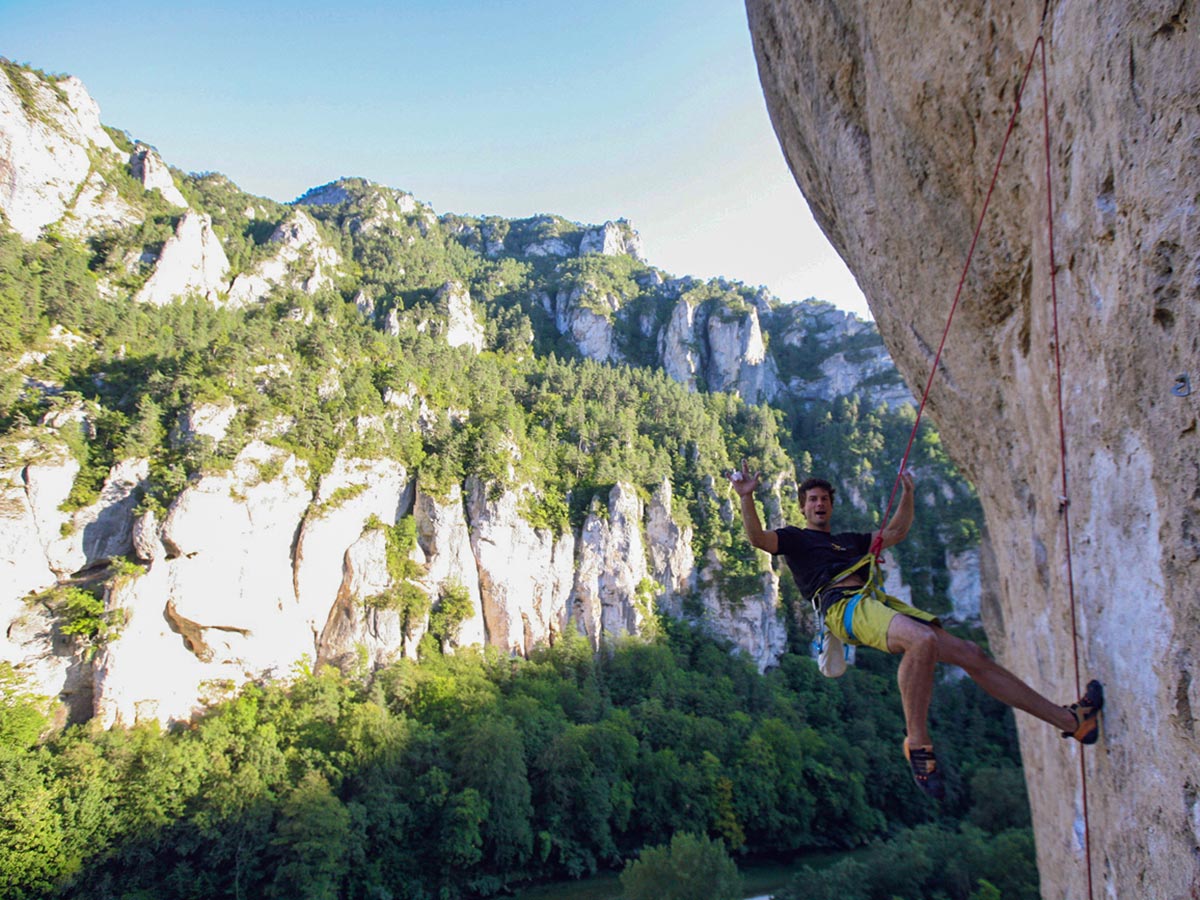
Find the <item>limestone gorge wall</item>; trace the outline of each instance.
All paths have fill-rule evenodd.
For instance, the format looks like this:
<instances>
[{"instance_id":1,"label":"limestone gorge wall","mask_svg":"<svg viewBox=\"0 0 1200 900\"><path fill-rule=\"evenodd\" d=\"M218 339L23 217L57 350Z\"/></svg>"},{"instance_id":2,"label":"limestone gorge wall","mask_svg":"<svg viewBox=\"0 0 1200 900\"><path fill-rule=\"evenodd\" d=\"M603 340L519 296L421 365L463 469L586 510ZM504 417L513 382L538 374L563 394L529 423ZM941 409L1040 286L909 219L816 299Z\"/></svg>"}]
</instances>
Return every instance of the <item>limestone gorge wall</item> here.
<instances>
[{"instance_id":1,"label":"limestone gorge wall","mask_svg":"<svg viewBox=\"0 0 1200 900\"><path fill-rule=\"evenodd\" d=\"M467 595L470 611L445 638L447 649L486 643L521 655L577 627L596 645L640 631L657 598L678 613L682 595L699 595L714 628L736 640L762 666L774 663L785 648L784 626L777 616L778 581L765 573L760 594L732 604L718 593L719 565L693 559L691 528L675 523L668 480L645 502L630 485L617 484L604 502L598 497L578 533L557 534L531 526L521 514L523 488L497 493L475 480L440 497L429 493L395 461L340 458L313 490L307 467L289 453L256 440L247 445L227 472L204 475L187 486L160 521L152 512L133 517L134 492L147 474L143 460L116 467L95 506L69 515L59 510L79 466L48 437L44 448L24 447L26 463L0 472L0 543L8 578L3 590L4 658L21 660L47 694L60 694L79 719L95 715L104 724L189 718L199 704L251 679L286 676L303 656L352 668L412 656L431 623L427 612L412 616L372 601L401 586L389 556L386 528L411 516L417 534L403 578L434 606L451 590ZM80 657L79 648L59 636L47 609L24 598L114 556L138 559L146 572L115 580L108 590L107 607L122 611L125 624L93 660Z\"/></svg>"},{"instance_id":2,"label":"limestone gorge wall","mask_svg":"<svg viewBox=\"0 0 1200 900\"><path fill-rule=\"evenodd\" d=\"M1024 66L1043 24L1049 70L1052 194L1065 407L1079 658L1083 674L1106 682L1108 702L1101 744L1085 751L1095 896L1193 898L1200 892L1200 756L1197 729L1200 683L1194 676L1200 642L1200 442L1197 438L1200 332L1200 25L1196 2L885 4L856 0L747 0L748 17L766 100L785 156L816 217L863 287L889 349L910 384L923 384L959 277ZM1039 75L1035 72L981 239L930 406L947 447L980 491L990 533L1000 601L983 609L993 647L1007 665L1053 696L1066 699L1075 692L1057 431ZM1029 717L1018 716L1045 897L1087 896L1078 747Z\"/></svg>"}]
</instances>

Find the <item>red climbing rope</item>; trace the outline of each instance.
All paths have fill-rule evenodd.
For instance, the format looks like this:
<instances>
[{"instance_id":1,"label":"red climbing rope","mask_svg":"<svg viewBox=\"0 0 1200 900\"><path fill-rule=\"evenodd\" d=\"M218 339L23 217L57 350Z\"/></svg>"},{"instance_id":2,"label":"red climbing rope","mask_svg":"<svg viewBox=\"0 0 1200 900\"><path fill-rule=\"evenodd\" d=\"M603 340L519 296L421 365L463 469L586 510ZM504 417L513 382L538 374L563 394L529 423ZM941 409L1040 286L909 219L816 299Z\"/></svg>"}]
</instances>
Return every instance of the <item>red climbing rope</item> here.
<instances>
[{"instance_id":1,"label":"red climbing rope","mask_svg":"<svg viewBox=\"0 0 1200 900\"><path fill-rule=\"evenodd\" d=\"M916 414L916 418L903 454L882 521L884 525L888 522L902 474L905 470L911 451L943 352L954 316L959 304L965 283L978 242L986 214L995 189L1008 144L1015 127L1022 95L1035 57L1031 54L1015 99L1014 106L973 236L937 351ZM872 550L877 556L881 550L881 535L876 540ZM1039 34L1038 43L1043 42Z\"/></svg>"},{"instance_id":2,"label":"red climbing rope","mask_svg":"<svg viewBox=\"0 0 1200 900\"><path fill-rule=\"evenodd\" d=\"M888 522L922 417L961 296L1010 139L1015 127L1022 97L1035 61L1040 58L1047 209L1047 231L1051 301L1053 316L1053 344L1056 381L1061 481L1060 511L1063 518L1067 583L1071 620L1074 672L1077 696L1082 694L1070 530L1067 451L1056 283L1057 268L1054 253L1054 217L1051 166L1051 150L1048 71L1044 36L1039 33L1024 71L1006 131L937 351L897 473L882 521L884 525ZM1081 786L1084 844L1089 900L1094 897L1088 807L1087 776L1084 754L1080 753ZM878 556L882 551L882 529L872 545L871 552Z\"/></svg>"},{"instance_id":3,"label":"red climbing rope","mask_svg":"<svg viewBox=\"0 0 1200 900\"><path fill-rule=\"evenodd\" d=\"M1073 572L1069 507L1068 463L1063 394L1063 385L1056 280L1057 269L1054 252L1054 218L1051 170L1051 151L1049 105L1048 96L1049 92L1045 43L1044 37L1040 34L1035 44L1035 52L1040 48L1041 69L1043 88L1043 121L1047 210L1047 224L1050 285L1053 317L1053 336L1060 452L1061 489L1061 510L1064 526L1064 542L1069 605L1071 620L1073 660L1077 696L1083 694L1078 645L1079 641ZM1093 881L1088 804L1087 772L1084 754L1080 751L1081 800L1084 825L1084 846L1089 900L1093 898Z\"/></svg>"}]
</instances>

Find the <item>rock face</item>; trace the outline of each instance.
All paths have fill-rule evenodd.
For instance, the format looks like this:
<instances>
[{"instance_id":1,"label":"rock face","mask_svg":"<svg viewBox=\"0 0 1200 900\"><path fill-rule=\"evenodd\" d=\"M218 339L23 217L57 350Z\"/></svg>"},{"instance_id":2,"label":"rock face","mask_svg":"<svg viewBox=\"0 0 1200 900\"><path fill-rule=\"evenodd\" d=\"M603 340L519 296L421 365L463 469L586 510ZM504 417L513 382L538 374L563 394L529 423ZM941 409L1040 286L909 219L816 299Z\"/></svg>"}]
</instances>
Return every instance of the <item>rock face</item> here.
<instances>
[{"instance_id":1,"label":"rock face","mask_svg":"<svg viewBox=\"0 0 1200 900\"><path fill-rule=\"evenodd\" d=\"M72 211L79 220L99 219L99 224L111 224L98 198L104 193L102 181L92 171L91 151L116 165L125 162L99 121L99 108L76 77L50 81L6 65L0 75L0 209L9 225L27 240L36 239L44 226L57 222Z\"/></svg>"},{"instance_id":2,"label":"rock face","mask_svg":"<svg viewBox=\"0 0 1200 900\"><path fill-rule=\"evenodd\" d=\"M131 174L140 181L147 190L158 190L165 199L174 206L186 208L188 203L174 183L169 169L155 150L147 145L138 143L130 154L129 163Z\"/></svg>"},{"instance_id":3,"label":"rock face","mask_svg":"<svg viewBox=\"0 0 1200 900\"><path fill-rule=\"evenodd\" d=\"M613 316L620 307L619 299L601 291L589 283L574 288L558 290L554 305L555 321L560 333L569 336L585 357L601 362L619 361L620 355L615 346Z\"/></svg>"},{"instance_id":4,"label":"rock face","mask_svg":"<svg viewBox=\"0 0 1200 900\"><path fill-rule=\"evenodd\" d=\"M72 512L60 510L80 467L48 425L14 447L26 461L0 468L0 659L20 665L41 693L61 696L76 720L94 716L103 727L145 719L188 720L201 706L249 680L286 676L304 658L353 670L414 656L431 623L428 612L404 619L397 609L371 602L397 587L386 530L411 517L417 538L407 557L416 567L403 579L425 595L433 612L450 595L467 601L450 633L438 635L446 650L485 644L522 655L574 628L598 645L641 630L656 604L666 613L683 614L682 599L702 589L709 627L741 648L763 670L786 650L773 577L760 594L730 604L714 585L714 570L698 575L692 556L692 530L673 521L670 482L664 480L646 505L632 485L618 484L595 504L581 531L558 534L530 525L522 511L530 489L502 490L474 480L439 497L419 490L405 468L393 460L341 457L317 480L297 457L258 440L249 442L227 469L197 476L161 515L136 508L148 476L147 460L124 460L113 466L94 504ZM115 557L139 560L144 573L117 577L105 591L106 609L121 612L125 624L93 660L57 631L53 616L31 598ZM172 436L180 444L220 439L236 407L201 403L180 420ZM67 409L51 417L57 428L87 420L83 410Z\"/></svg>"},{"instance_id":5,"label":"rock face","mask_svg":"<svg viewBox=\"0 0 1200 900\"><path fill-rule=\"evenodd\" d=\"M636 601L639 590L649 579L647 556L641 534L643 511L641 502L630 486L618 484L610 492L606 509L601 510L596 500L583 525L579 541L574 594L574 617L597 648L603 635L639 634L643 618L651 612L650 601L642 608ZM648 602L654 593L651 588L648 592Z\"/></svg>"},{"instance_id":6,"label":"rock face","mask_svg":"<svg viewBox=\"0 0 1200 900\"><path fill-rule=\"evenodd\" d=\"M312 294L332 283L332 273L341 262L340 253L323 241L313 220L302 210L297 209L276 228L269 241L276 248L273 256L261 262L250 271L238 275L229 287L228 304L237 307L262 300L275 285L284 284Z\"/></svg>"},{"instance_id":7,"label":"rock face","mask_svg":"<svg viewBox=\"0 0 1200 900\"><path fill-rule=\"evenodd\" d=\"M586 231L580 240L579 255L595 253L605 255L627 254L640 261L644 261L642 242L640 236L627 221L623 221L619 223L609 221L597 228Z\"/></svg>"},{"instance_id":8,"label":"rock face","mask_svg":"<svg viewBox=\"0 0 1200 900\"><path fill-rule=\"evenodd\" d=\"M474 555L477 562L486 634L489 643L511 652L526 653L538 643L553 641L565 626L573 578L574 558L574 537L569 534L557 536L548 531L532 527L520 514L521 495L513 491L506 491L496 496L475 478L468 483L467 513Z\"/></svg>"},{"instance_id":9,"label":"rock face","mask_svg":"<svg viewBox=\"0 0 1200 900\"><path fill-rule=\"evenodd\" d=\"M774 363L766 354L766 348L756 309L751 308L747 313L728 317L719 314L708 317L707 332L709 352L708 387L710 391L729 391L738 393L751 404L771 399L778 389Z\"/></svg>"},{"instance_id":10,"label":"rock face","mask_svg":"<svg viewBox=\"0 0 1200 900\"><path fill-rule=\"evenodd\" d=\"M215 303L226 285L229 262L219 239L213 231L211 216L188 211L181 217L174 235L166 241L151 276L135 297L136 301L160 306L168 304L177 297L196 295Z\"/></svg>"},{"instance_id":11,"label":"rock face","mask_svg":"<svg viewBox=\"0 0 1200 900\"><path fill-rule=\"evenodd\" d=\"M436 300L446 319L446 338L451 347L468 346L478 353L484 348L484 328L474 314L471 297L465 286L458 282L447 282L437 293Z\"/></svg>"},{"instance_id":12,"label":"rock face","mask_svg":"<svg viewBox=\"0 0 1200 900\"><path fill-rule=\"evenodd\" d=\"M780 389L777 366L774 359L768 355L757 309L753 307L732 309L725 304L695 306L685 295L676 302L667 324L658 336L658 350L662 366L669 376L692 389L702 387L711 391L726 391L738 393L749 403L759 403L774 398Z\"/></svg>"},{"instance_id":13,"label":"rock face","mask_svg":"<svg viewBox=\"0 0 1200 900\"><path fill-rule=\"evenodd\" d=\"M1084 675L1108 684L1102 742L1086 751L1092 867L1098 895L1191 898L1200 887L1199 680L1195 678L1200 632L1194 604L1200 589L1200 442L1197 396L1175 380L1193 369L1200 349L1200 24L1195 3L1051 4L1043 25L1040 5L1005 2L967 8L932 4L894 9L860 0L748 0L749 21L767 103L786 157L818 221L860 282L897 366L915 384L927 377L1024 70L1041 29L1046 41L1051 137L1049 198L1040 118L1042 77L1035 67L986 221L930 406L950 454L976 485L983 502L1000 589L999 602L983 604L992 646L1006 665L1063 702L1075 695L1074 655ZM1087 896L1078 748L1043 724L1018 713L1044 897ZM1048 198L1053 204L1055 274L1067 437L1076 625L1073 634L1058 436L1051 273L1047 221Z\"/></svg>"},{"instance_id":14,"label":"rock face","mask_svg":"<svg viewBox=\"0 0 1200 900\"><path fill-rule=\"evenodd\" d=\"M461 488L454 486L444 501L418 489L413 509L418 531L418 545L422 554L431 598L438 601L450 589L457 587L466 591L473 611L452 637L451 646L482 645L486 643L479 572L472 549Z\"/></svg>"}]
</instances>

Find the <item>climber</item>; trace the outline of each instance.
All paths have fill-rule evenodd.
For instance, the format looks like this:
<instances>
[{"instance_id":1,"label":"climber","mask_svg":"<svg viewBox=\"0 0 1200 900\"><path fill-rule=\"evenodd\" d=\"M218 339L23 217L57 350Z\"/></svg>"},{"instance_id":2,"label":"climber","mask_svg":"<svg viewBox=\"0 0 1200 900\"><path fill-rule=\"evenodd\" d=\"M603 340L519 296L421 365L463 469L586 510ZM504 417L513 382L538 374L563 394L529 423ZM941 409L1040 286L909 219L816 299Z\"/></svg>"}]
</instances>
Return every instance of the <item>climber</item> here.
<instances>
[{"instance_id":1,"label":"climber","mask_svg":"<svg viewBox=\"0 0 1200 900\"><path fill-rule=\"evenodd\" d=\"M927 721L937 661L959 666L983 689L1001 702L1036 716L1086 745L1096 742L1103 699L1102 685L1092 680L1080 700L1068 707L1054 704L990 658L976 643L946 633L937 617L880 592L867 589L867 579L860 570L847 575L844 571L866 557L878 537L884 550L905 538L914 517L913 477L908 471L901 474L902 493L897 510L882 530L874 534L849 532L833 534L831 526L835 490L827 480L811 478L800 484L798 493L807 527L786 526L777 530L763 530L753 494L760 484L761 473L751 475L744 459L741 469L729 473L731 487L740 496L742 521L751 545L774 555L783 555L801 591L823 615L826 627L846 643L870 646L888 653L903 654L897 674L906 726L903 748L916 782L925 793L940 800L944 795L944 778L933 749Z\"/></svg>"}]
</instances>

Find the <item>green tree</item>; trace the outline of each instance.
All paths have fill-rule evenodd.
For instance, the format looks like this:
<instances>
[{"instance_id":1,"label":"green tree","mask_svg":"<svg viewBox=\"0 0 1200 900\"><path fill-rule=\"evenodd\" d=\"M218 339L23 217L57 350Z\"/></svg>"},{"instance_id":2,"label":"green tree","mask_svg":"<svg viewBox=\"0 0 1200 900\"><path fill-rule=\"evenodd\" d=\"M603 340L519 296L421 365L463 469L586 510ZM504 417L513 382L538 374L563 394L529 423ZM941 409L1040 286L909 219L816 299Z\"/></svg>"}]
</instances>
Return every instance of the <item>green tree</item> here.
<instances>
[{"instance_id":1,"label":"green tree","mask_svg":"<svg viewBox=\"0 0 1200 900\"><path fill-rule=\"evenodd\" d=\"M489 864L503 871L521 869L528 861L533 845L531 792L526 769L522 737L510 719L493 716L484 716L472 722L463 736L459 754L458 769L486 804L487 817L481 824L484 854Z\"/></svg>"},{"instance_id":2,"label":"green tree","mask_svg":"<svg viewBox=\"0 0 1200 900\"><path fill-rule=\"evenodd\" d=\"M429 624L429 631L437 640L443 649L457 639L460 626L475 613L469 590L459 583L449 583L443 587L439 601L430 613Z\"/></svg>"},{"instance_id":3,"label":"green tree","mask_svg":"<svg viewBox=\"0 0 1200 900\"><path fill-rule=\"evenodd\" d=\"M628 863L620 876L622 891L627 900L738 900L742 894L742 882L736 866L723 842L687 833L677 833L668 845L644 849L639 858Z\"/></svg>"},{"instance_id":4,"label":"green tree","mask_svg":"<svg viewBox=\"0 0 1200 900\"><path fill-rule=\"evenodd\" d=\"M49 698L33 693L28 686L28 679L18 672L11 662L3 661L0 665L0 748L23 750L32 746L48 723Z\"/></svg>"},{"instance_id":5,"label":"green tree","mask_svg":"<svg viewBox=\"0 0 1200 900\"><path fill-rule=\"evenodd\" d=\"M281 806L274 843L279 861L270 896L282 898L304 898L308 900L336 900L340 895L340 886L346 874L347 857L350 835L350 813L333 793L327 780L315 771L306 773Z\"/></svg>"},{"instance_id":6,"label":"green tree","mask_svg":"<svg viewBox=\"0 0 1200 900\"><path fill-rule=\"evenodd\" d=\"M59 855L64 841L62 823L57 810L57 790L44 769L42 754L0 746L0 890L4 896L20 900L45 896L62 873Z\"/></svg>"}]
</instances>

